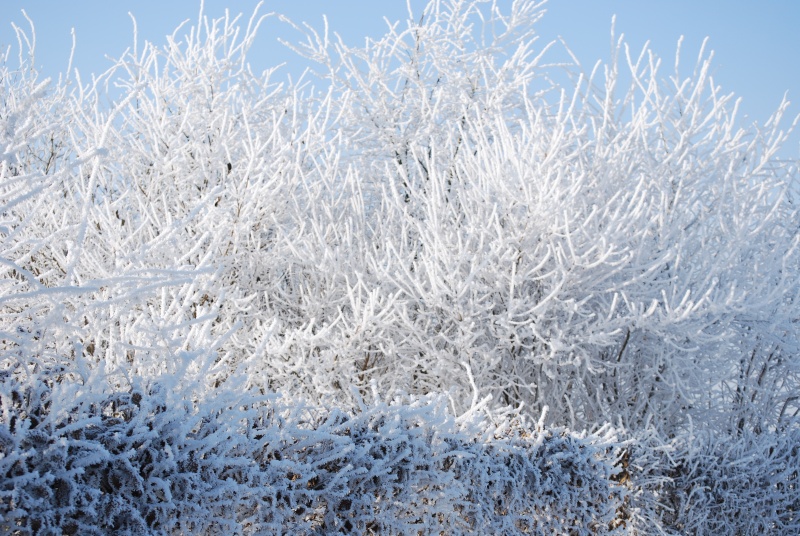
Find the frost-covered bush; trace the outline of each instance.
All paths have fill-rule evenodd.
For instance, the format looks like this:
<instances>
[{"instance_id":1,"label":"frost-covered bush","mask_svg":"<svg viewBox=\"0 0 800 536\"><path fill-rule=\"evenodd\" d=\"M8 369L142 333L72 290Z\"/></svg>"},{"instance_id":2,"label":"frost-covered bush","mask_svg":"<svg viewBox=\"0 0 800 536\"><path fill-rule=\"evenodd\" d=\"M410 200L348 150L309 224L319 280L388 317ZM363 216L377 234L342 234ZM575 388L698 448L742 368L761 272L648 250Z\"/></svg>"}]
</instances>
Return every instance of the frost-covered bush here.
<instances>
[{"instance_id":1,"label":"frost-covered bush","mask_svg":"<svg viewBox=\"0 0 800 536\"><path fill-rule=\"evenodd\" d=\"M246 56L263 18L207 20L175 32L163 46L135 43L106 73L89 79L70 72L55 82L41 80L28 62L33 50L24 31L18 29L19 62L6 53L0 67L0 362L5 390L44 400L45 392L75 398L76 423L108 421L107 426L71 431L124 467L148 449L138 438L113 446L116 431L151 425L176 445L173 459L164 453L164 474L185 474L182 527L191 532L210 522L263 524L268 531L289 522L338 526L301 480L285 489L285 475L204 467L202 460L232 456L247 467L263 465L252 440L225 418L240 411L241 392L305 401L323 419L371 419L382 398L443 395L456 416L484 400L491 415L511 406L536 422L548 407L544 428L597 431L612 423L630 446L618 480L630 488L614 525L631 530L673 523L669 508L660 508L664 491L689 520L703 517L699 494L678 498L685 475L663 457L702 430L714 437L752 438L724 468L731 476L750 453L774 444L770 460L787 458L800 413L798 163L775 157L786 134L779 129L786 102L764 126L740 127L732 95L723 93L710 77L710 57L702 52L691 75L679 64L669 76L649 50L634 54L617 38L610 63L585 72L578 63L548 62L555 47L536 41L541 5L523 0L502 14L497 4L478 0L433 0L422 15L388 28L385 37L357 49L308 29L297 49L317 66L298 81L283 81L278 70L252 74ZM409 531L420 503L437 514L425 521L457 531L499 522L499 531L571 520L588 531L584 509L550 514L506 494L505 481L536 478L538 467L509 439L466 457L408 473L482 484L495 498L439 508L436 487L347 477L373 503L341 505L356 530ZM140 475L128 484L139 493L119 531L147 522L161 488ZM496 452L510 461L501 478L480 480ZM260 497L228 490L259 486L248 474L278 487ZM590 461L579 448L554 446L552 458ZM697 451L686 451L682 464L713 472ZM601 463L596 480L568 484L599 491L608 480ZM11 492L52 484L46 472ZM607 510L593 511L593 531L611 521ZM33 503L58 494L50 491L24 491ZM398 423L398 438L428 431ZM204 445L216 450L198 459L183 458ZM55 509L40 523L55 523L68 514ZM117 405L132 416L110 425ZM377 436L376 428L364 423L352 433ZM21 456L32 448L14 446L3 456ZM560 466L550 477L567 482L568 470ZM89 494L91 508L113 498ZM385 444L387 452L403 452L402 444ZM353 447L350 456L374 457Z\"/></svg>"},{"instance_id":2,"label":"frost-covered bush","mask_svg":"<svg viewBox=\"0 0 800 536\"><path fill-rule=\"evenodd\" d=\"M704 429L666 441L654 434L638 432L634 440L620 447L614 480L629 490L618 513L618 522L623 522L631 534L641 535L684 534L794 534L800 530L798 479L800 472L800 438L796 429L785 433L771 432L732 434Z\"/></svg>"},{"instance_id":3,"label":"frost-covered bush","mask_svg":"<svg viewBox=\"0 0 800 536\"><path fill-rule=\"evenodd\" d=\"M252 506L254 498L245 493L248 484L246 468L258 465L248 457L253 447L251 438L208 406L192 407L192 403L169 394L162 385L122 392L99 393L70 381L62 375L49 370L23 382L6 378L0 400L3 416L0 432L3 444L0 468L5 477L0 488L0 523L5 534L140 534L199 533L203 531L234 532L239 526L236 514ZM218 407L236 411L223 401Z\"/></svg>"},{"instance_id":4,"label":"frost-covered bush","mask_svg":"<svg viewBox=\"0 0 800 536\"><path fill-rule=\"evenodd\" d=\"M194 400L182 398L162 383L125 391L98 393L69 381L61 374L48 370L23 381L6 376L0 394L0 471L4 476L0 489L0 526L5 534L265 534L358 533L402 534L531 533L603 534L613 524L623 492L612 479L613 435L578 436L564 431L493 424L477 415L455 420L441 397L367 405L354 415L249 393Z\"/></svg>"},{"instance_id":5,"label":"frost-covered bush","mask_svg":"<svg viewBox=\"0 0 800 536\"><path fill-rule=\"evenodd\" d=\"M758 435L748 433L741 437L717 436L706 433L696 438L689 438L674 457L674 466L669 469L670 481L661 492L665 504L663 517L668 525L683 534L792 534L800 532L800 498L798 474L800 470L800 435L796 429L786 434L765 433Z\"/></svg>"},{"instance_id":6,"label":"frost-covered bush","mask_svg":"<svg viewBox=\"0 0 800 536\"><path fill-rule=\"evenodd\" d=\"M492 394L497 405L524 405L534 417L547 405L551 422L581 429L615 419L632 430L649 422L666 436L684 429L687 417L716 428L759 430L787 427L798 412L797 329L798 259L795 164L773 158L785 134L777 130L779 112L766 130L738 130L731 99L711 83L705 58L692 78L660 79L659 62L645 51L638 59L624 55L633 79L620 91L619 59L584 76L576 66L574 88L556 85L535 38L538 5L519 1L506 19L482 2L432 2L421 22L391 28L385 39L354 50L320 36L299 49L321 64L317 86L277 83L275 72L254 76L245 62L258 19L240 36L236 20L213 21L160 48L150 44L130 50L108 73L87 85L76 77L48 87L25 65L5 72L3 198L4 317L15 349L22 345L18 331L44 333L36 342L47 355L80 353L105 366L154 377L176 366L160 352L218 351L213 377L220 382L238 367L245 367L253 385L354 408L353 385L366 397L374 380L380 392L449 392L459 412L469 406L469 367L481 395ZM105 83L115 83L122 95L106 105Z\"/></svg>"},{"instance_id":7,"label":"frost-covered bush","mask_svg":"<svg viewBox=\"0 0 800 536\"><path fill-rule=\"evenodd\" d=\"M636 58L619 40L612 64L586 73L574 67L573 87L562 87L544 78L556 68L545 65L534 37L538 5L518 2L506 20L487 8L482 26L474 14L485 5L469 2L431 2L422 23L391 30L384 39L358 49L309 44L306 53L320 62L336 98L339 167L348 169L340 183L320 187L320 202L353 182L351 197L364 199L351 216L339 203L330 218L308 205L319 234L308 237L299 221L290 237L302 258L313 259L301 274L329 291L302 310L327 332L322 342L298 343L342 385L374 378L385 388L470 391L463 361L469 364L482 393L491 393L499 404L524 404L535 415L548 405L552 421L583 429L614 418L633 430L649 423L667 437L685 428L687 416L716 428L759 429L785 426L798 409L797 328L798 264L797 167L773 158L784 136L777 128L783 106L764 131L737 129L732 96L722 94L708 75L710 60L702 56L692 77L661 79L660 62L645 50ZM313 387L338 397L336 384ZM620 89L624 66L632 81ZM342 355L355 369L341 368Z\"/></svg>"}]
</instances>

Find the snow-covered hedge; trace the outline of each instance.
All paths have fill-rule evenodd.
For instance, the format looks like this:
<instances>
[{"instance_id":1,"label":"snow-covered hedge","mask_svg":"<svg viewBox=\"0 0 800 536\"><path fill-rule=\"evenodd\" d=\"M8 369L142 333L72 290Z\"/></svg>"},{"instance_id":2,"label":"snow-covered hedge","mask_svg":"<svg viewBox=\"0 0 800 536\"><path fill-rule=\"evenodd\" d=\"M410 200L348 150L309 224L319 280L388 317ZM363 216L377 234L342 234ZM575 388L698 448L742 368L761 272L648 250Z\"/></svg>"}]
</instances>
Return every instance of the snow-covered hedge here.
<instances>
[{"instance_id":1,"label":"snow-covered hedge","mask_svg":"<svg viewBox=\"0 0 800 536\"><path fill-rule=\"evenodd\" d=\"M765 433L761 434L747 433L740 437L703 433L696 437L683 438L670 464L666 459L661 467L667 470L665 485L656 488L662 503L662 517L665 525L675 529L679 534L800 534L800 431L794 430L786 434Z\"/></svg>"},{"instance_id":2,"label":"snow-covered hedge","mask_svg":"<svg viewBox=\"0 0 800 536\"><path fill-rule=\"evenodd\" d=\"M613 524L624 492L611 478L616 472L610 462L615 443L612 435L579 436L565 431L492 423L478 414L456 420L447 408L447 399L433 397L372 404L353 414L283 401L275 396L219 393L207 400L185 400L163 385L99 394L52 371L39 373L24 381L6 376L0 390L0 475L0 528L4 534L333 534L603 534Z\"/></svg>"},{"instance_id":3,"label":"snow-covered hedge","mask_svg":"<svg viewBox=\"0 0 800 536\"><path fill-rule=\"evenodd\" d=\"M800 437L797 433L715 437L708 434L663 446L630 440L621 443L610 429L589 435L532 425L519 416L486 414L478 404L471 413L455 418L445 397L402 398L362 406L354 414L255 393L221 390L205 400L183 395L169 383L142 384L129 390L97 392L62 371L43 371L27 376L5 373L0 389L0 529L11 534L198 534L221 533L266 534L358 533L405 534L788 534L800 531Z\"/></svg>"}]
</instances>

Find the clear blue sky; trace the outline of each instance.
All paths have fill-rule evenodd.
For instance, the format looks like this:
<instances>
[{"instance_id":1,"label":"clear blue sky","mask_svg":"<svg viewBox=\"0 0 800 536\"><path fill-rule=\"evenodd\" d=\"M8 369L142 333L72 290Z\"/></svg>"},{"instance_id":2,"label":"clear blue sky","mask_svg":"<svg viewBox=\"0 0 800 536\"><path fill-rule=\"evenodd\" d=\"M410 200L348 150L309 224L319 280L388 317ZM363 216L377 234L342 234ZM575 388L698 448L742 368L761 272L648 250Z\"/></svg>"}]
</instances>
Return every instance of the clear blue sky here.
<instances>
[{"instance_id":1,"label":"clear blue sky","mask_svg":"<svg viewBox=\"0 0 800 536\"><path fill-rule=\"evenodd\" d=\"M741 110L751 119L763 123L776 108L785 92L793 103L790 109L792 117L800 112L800 0L550 0L546 7L548 12L538 26L541 36L548 41L561 35L584 65L591 66L597 59L608 59L611 16L617 14L617 33L624 33L631 47L638 51L648 39L654 51L665 60L664 75L670 74L677 41L680 35L685 35L683 63L687 68L693 63L704 37L710 37L709 45L715 51L714 76L717 84L743 98ZM36 25L37 43L36 63L46 76L54 76L66 68L71 44L70 28L75 28L77 37L76 64L83 76L101 71L110 65L105 55L117 57L132 41L132 26L127 13L132 12L137 19L140 41L146 39L161 44L180 22L186 19L196 20L200 0L0 0L0 45L16 44L11 22L28 27L20 9L25 9ZM337 31L349 44L360 44L365 36L380 36L385 28L384 15L393 20L405 18L406 0L266 0L260 12L280 12L297 22L306 21L321 29L323 14L327 14L331 30ZM262 28L251 58L252 67L260 70L281 61L292 61L292 54L275 42L279 35L292 40L292 35L274 21L268 21ZM215 17L223 14L226 7L233 13L251 14L258 0L206 0L206 13ZM796 133L783 155L800 157L800 136ZM412 8L421 10L425 0L412 0ZM499 6L510 6L512 0L498 0Z\"/></svg>"}]
</instances>

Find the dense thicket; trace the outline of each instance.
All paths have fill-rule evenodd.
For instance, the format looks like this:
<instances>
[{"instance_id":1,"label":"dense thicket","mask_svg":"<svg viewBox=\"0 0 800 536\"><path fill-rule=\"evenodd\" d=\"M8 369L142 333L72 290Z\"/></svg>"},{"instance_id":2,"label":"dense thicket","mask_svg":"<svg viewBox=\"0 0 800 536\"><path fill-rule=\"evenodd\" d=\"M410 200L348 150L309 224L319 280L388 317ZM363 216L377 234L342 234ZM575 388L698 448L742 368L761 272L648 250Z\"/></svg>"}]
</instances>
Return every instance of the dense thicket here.
<instances>
[{"instance_id":1,"label":"dense thicket","mask_svg":"<svg viewBox=\"0 0 800 536\"><path fill-rule=\"evenodd\" d=\"M5 476L0 491L3 533L25 534L373 534L557 533L569 527L573 534L598 534L615 523L624 492L612 479L609 451L614 444L612 435L581 437L562 430L524 429L517 423L494 424L478 418L453 418L443 397L373 403L355 415L264 397L235 395L227 390L215 394L214 401L193 404L161 382L129 391L87 392L52 371L26 386L12 379L2 383L2 412L9 425L0 429L0 471Z\"/></svg>"},{"instance_id":2,"label":"dense thicket","mask_svg":"<svg viewBox=\"0 0 800 536\"><path fill-rule=\"evenodd\" d=\"M612 38L612 61L586 72L577 64L548 64L552 48L535 39L541 5L517 0L506 13L483 1L434 0L419 17L390 27L384 38L356 49L307 29L308 41L294 48L318 67L299 82L283 82L279 70L253 75L245 58L261 19L201 19L196 27L177 30L164 46L135 44L109 71L89 82L70 72L56 82L39 80L26 33L18 29L19 65L6 53L0 73L0 311L2 523L35 533L105 522L165 532L243 531L257 533L339 530L361 533L572 531L785 534L797 530L800 274L797 162L778 159L785 102L765 126L738 126L735 99L714 84L703 52L691 74L663 74L661 62L647 50L632 55L621 38ZM477 414L501 427L516 414L520 428L514 441L452 423ZM288 470L270 451L296 453L304 471ZM559 478L536 480L543 467L553 467ZM341 497L358 496L343 515ZM365 479L372 467L386 478ZM621 441L608 440L609 423Z\"/></svg>"}]
</instances>

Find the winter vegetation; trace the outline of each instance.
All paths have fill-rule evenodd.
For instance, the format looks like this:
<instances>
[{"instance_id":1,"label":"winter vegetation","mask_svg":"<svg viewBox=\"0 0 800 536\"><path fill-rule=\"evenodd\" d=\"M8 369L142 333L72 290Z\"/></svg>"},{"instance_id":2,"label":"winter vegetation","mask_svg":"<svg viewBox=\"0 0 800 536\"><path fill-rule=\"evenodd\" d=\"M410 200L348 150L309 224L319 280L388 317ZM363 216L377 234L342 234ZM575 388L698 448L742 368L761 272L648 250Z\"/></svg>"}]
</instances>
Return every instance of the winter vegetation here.
<instances>
[{"instance_id":1,"label":"winter vegetation","mask_svg":"<svg viewBox=\"0 0 800 536\"><path fill-rule=\"evenodd\" d=\"M253 74L246 57L263 16L199 19L176 30L166 43L134 43L106 72L88 79L69 69L57 80L42 80L33 68L34 31L16 27L18 43L3 52L0 75L0 534L790 534L800 532L800 177L796 162L778 159L786 101L764 125L740 125L735 97L714 84L705 50L687 71L679 53L669 68L648 50L632 51L612 32L612 60L586 69L576 61L550 61L568 48L536 40L542 3L516 0L504 11L482 0L432 0L423 11L388 27L384 37L356 48L305 25L294 49L316 66L296 81L276 69Z\"/></svg>"}]
</instances>

